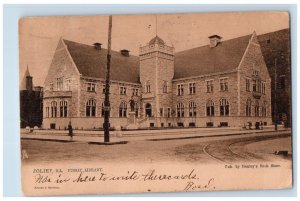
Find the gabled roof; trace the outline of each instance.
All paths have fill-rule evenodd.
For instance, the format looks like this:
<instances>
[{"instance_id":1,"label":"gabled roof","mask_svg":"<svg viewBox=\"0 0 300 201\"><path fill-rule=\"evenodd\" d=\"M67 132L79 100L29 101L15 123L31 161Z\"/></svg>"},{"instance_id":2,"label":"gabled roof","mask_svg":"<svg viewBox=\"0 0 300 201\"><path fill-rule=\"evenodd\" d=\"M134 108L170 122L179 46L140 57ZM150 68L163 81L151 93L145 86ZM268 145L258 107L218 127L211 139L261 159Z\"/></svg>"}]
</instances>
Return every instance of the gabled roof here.
<instances>
[{"instance_id":1,"label":"gabled roof","mask_svg":"<svg viewBox=\"0 0 300 201\"><path fill-rule=\"evenodd\" d=\"M101 78L105 79L106 70L107 66L107 49L101 48L101 50L97 50L94 46L83 44L67 40L63 40L72 58L78 69L79 73L84 76L97 78ZM119 52L115 51L111 51L111 66L110 70L111 70L110 76L111 80L130 82L135 83L139 83L139 57L131 55L128 57L124 56Z\"/></svg>"},{"instance_id":2,"label":"gabled roof","mask_svg":"<svg viewBox=\"0 0 300 201\"><path fill-rule=\"evenodd\" d=\"M205 74L223 72L233 70L237 68L244 54L252 35L248 35L240 37L221 42L217 47L212 48L208 45L179 52L175 53L175 68L174 79L184 78L203 75Z\"/></svg>"}]
</instances>

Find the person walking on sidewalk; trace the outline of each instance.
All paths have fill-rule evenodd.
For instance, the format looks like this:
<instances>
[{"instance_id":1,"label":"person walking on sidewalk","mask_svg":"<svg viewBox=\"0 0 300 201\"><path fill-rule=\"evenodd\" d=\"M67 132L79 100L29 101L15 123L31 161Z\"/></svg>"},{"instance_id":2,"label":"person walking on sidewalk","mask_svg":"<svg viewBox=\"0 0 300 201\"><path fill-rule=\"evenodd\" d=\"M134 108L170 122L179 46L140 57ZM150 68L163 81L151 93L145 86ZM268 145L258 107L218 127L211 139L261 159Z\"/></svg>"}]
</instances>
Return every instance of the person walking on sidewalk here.
<instances>
[{"instance_id":1,"label":"person walking on sidewalk","mask_svg":"<svg viewBox=\"0 0 300 201\"><path fill-rule=\"evenodd\" d=\"M73 139L73 129L71 124L71 120L68 125L68 129L69 133L68 134L70 137L70 141L74 140Z\"/></svg>"}]
</instances>

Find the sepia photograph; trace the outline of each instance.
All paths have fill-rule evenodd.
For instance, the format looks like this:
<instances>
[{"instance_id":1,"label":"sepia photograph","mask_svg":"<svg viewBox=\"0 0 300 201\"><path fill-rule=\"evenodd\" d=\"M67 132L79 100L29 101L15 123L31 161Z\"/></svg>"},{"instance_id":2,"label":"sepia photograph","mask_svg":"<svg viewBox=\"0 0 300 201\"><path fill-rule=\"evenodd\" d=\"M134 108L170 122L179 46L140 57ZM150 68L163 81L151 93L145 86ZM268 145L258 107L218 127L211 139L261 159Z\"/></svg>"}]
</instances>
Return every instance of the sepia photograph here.
<instances>
[{"instance_id":1,"label":"sepia photograph","mask_svg":"<svg viewBox=\"0 0 300 201\"><path fill-rule=\"evenodd\" d=\"M292 131L290 16L288 12L236 12L115 15L72 16L25 17L19 19L19 66L21 165L22 188L24 195L29 196L171 192L280 189L293 188Z\"/></svg>"}]
</instances>

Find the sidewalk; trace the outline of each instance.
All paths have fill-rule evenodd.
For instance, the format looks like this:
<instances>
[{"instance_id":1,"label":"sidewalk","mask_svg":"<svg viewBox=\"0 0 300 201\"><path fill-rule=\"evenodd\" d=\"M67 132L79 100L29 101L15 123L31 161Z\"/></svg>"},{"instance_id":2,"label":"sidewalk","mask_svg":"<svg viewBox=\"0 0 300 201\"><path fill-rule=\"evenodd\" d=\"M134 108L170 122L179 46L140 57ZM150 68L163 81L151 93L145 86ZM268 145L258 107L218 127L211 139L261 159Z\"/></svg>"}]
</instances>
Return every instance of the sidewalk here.
<instances>
[{"instance_id":1,"label":"sidewalk","mask_svg":"<svg viewBox=\"0 0 300 201\"><path fill-rule=\"evenodd\" d=\"M147 140L154 141L164 140L183 139L187 139L218 136L243 135L241 134L271 133L274 133L274 128L267 128L263 130L242 130L239 128L224 128L226 129L218 128L193 128L189 129L183 129L161 130L148 130L138 131L140 130L132 131L122 131L122 137L116 137L116 131L111 131L110 142L127 141L143 141ZM52 132L48 133L43 132L41 133L38 132L34 133L21 133L21 138L23 139L40 140L62 142L69 142L69 136L67 135L67 131L59 133ZM77 134L76 131L72 142L85 142L83 143L92 142L103 142L103 134L85 135L81 133ZM287 130L279 127L280 133L290 133L292 130Z\"/></svg>"}]
</instances>

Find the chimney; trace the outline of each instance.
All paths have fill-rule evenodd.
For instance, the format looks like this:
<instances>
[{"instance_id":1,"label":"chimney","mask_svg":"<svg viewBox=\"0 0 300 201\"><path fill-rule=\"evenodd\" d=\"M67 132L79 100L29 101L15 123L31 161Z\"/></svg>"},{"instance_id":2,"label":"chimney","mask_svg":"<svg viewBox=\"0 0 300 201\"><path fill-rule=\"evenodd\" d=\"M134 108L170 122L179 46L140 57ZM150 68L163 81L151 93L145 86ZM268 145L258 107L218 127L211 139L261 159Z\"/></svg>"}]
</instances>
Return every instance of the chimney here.
<instances>
[{"instance_id":1,"label":"chimney","mask_svg":"<svg viewBox=\"0 0 300 201\"><path fill-rule=\"evenodd\" d=\"M126 57L129 57L129 53L130 51L126 49L122 49L121 51L120 49L121 54Z\"/></svg>"},{"instance_id":2,"label":"chimney","mask_svg":"<svg viewBox=\"0 0 300 201\"><path fill-rule=\"evenodd\" d=\"M101 50L101 45L103 44L99 43L95 43L93 44L95 49L97 50Z\"/></svg>"},{"instance_id":3,"label":"chimney","mask_svg":"<svg viewBox=\"0 0 300 201\"><path fill-rule=\"evenodd\" d=\"M221 41L222 37L218 35L213 35L208 37L210 41L210 46L211 48L216 47L220 42L221 44Z\"/></svg>"}]
</instances>

